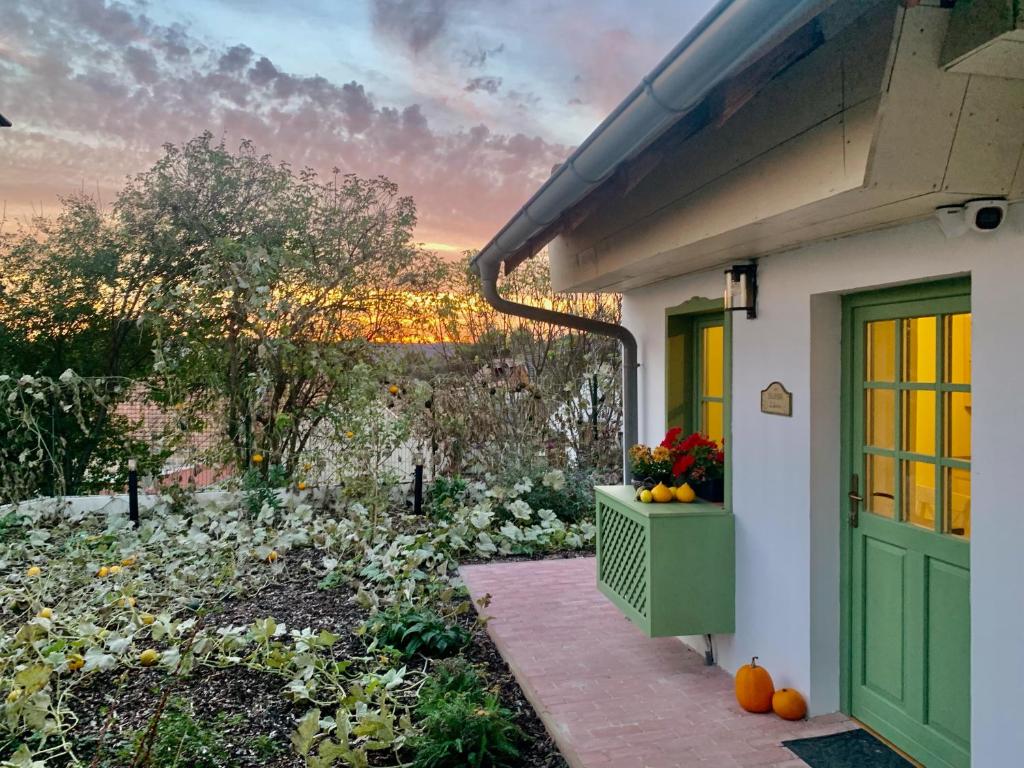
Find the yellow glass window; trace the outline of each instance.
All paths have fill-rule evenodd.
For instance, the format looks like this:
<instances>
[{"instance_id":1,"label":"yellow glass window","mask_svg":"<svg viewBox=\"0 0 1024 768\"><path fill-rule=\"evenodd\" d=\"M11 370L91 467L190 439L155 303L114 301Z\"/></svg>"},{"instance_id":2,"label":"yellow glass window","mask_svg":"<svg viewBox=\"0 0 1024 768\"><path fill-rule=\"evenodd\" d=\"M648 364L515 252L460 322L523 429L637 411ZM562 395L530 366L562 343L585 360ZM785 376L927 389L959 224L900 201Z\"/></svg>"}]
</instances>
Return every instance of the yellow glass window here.
<instances>
[{"instance_id":1,"label":"yellow glass window","mask_svg":"<svg viewBox=\"0 0 1024 768\"><path fill-rule=\"evenodd\" d=\"M724 366L725 351L724 346L724 326L720 324L703 324L699 327L698 344L698 359L696 429L721 444L724 438L724 383L725 379Z\"/></svg>"}]
</instances>

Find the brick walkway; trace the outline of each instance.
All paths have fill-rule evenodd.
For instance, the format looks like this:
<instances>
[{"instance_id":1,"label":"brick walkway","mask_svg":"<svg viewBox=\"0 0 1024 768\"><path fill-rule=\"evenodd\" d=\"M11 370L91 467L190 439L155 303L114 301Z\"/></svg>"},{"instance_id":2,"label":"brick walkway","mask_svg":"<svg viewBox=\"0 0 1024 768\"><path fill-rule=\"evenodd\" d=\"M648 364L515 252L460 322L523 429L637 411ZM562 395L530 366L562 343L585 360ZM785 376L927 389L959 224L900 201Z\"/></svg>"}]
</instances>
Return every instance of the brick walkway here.
<instances>
[{"instance_id":1,"label":"brick walkway","mask_svg":"<svg viewBox=\"0 0 1024 768\"><path fill-rule=\"evenodd\" d=\"M732 677L719 668L705 666L701 657L674 638L649 639L623 617L596 588L594 558L465 566L460 570L474 600L490 592L493 602L481 612L490 617L488 631L572 768L649 768L765 766L792 768L807 765L779 743L784 739L823 735L852 727L843 715L830 715L792 724L772 715L754 715L743 712L735 702Z\"/></svg>"}]
</instances>

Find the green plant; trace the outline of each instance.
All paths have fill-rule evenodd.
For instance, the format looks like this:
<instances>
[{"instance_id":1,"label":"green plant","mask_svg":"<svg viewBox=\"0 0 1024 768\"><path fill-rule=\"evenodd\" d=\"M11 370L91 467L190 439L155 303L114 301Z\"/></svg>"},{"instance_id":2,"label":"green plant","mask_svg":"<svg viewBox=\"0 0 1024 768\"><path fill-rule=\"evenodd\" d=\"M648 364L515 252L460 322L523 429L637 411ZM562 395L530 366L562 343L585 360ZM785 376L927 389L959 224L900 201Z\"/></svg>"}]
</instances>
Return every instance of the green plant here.
<instances>
[{"instance_id":1,"label":"green plant","mask_svg":"<svg viewBox=\"0 0 1024 768\"><path fill-rule=\"evenodd\" d=\"M257 453L252 459L256 463L245 472L242 477L242 486L245 493L246 504L251 515L255 516L259 514L265 504L277 511L281 506L281 497L278 489L285 487L288 483L288 477L283 467L275 464L270 465L264 474L259 464L263 459L262 455ZM260 461L256 462L258 456Z\"/></svg>"},{"instance_id":2,"label":"green plant","mask_svg":"<svg viewBox=\"0 0 1024 768\"><path fill-rule=\"evenodd\" d=\"M473 691L436 698L427 706L421 725L422 733L411 742L415 755L412 765L416 768L498 768L517 764L519 753L516 742L522 738L522 732L514 722L512 713L501 706L497 696L492 693L479 694Z\"/></svg>"},{"instance_id":3,"label":"green plant","mask_svg":"<svg viewBox=\"0 0 1024 768\"><path fill-rule=\"evenodd\" d=\"M478 669L461 656L440 660L433 665L430 675L424 683L419 696L419 707L421 712L427 712L438 701L450 695L478 693L482 695L484 681Z\"/></svg>"},{"instance_id":4,"label":"green plant","mask_svg":"<svg viewBox=\"0 0 1024 768\"><path fill-rule=\"evenodd\" d=\"M419 653L428 657L439 658L455 654L469 642L469 633L459 625L449 623L430 609L398 605L378 613L367 625L379 644L395 648L407 656Z\"/></svg>"},{"instance_id":5,"label":"green plant","mask_svg":"<svg viewBox=\"0 0 1024 768\"><path fill-rule=\"evenodd\" d=\"M284 751L284 745L279 742L269 735L264 734L260 734L253 739L251 744L253 751L260 759L267 760L272 758Z\"/></svg>"},{"instance_id":6,"label":"green plant","mask_svg":"<svg viewBox=\"0 0 1024 768\"><path fill-rule=\"evenodd\" d=\"M191 768L226 768L237 764L231 760L224 743L224 726L230 721L222 715L211 721L196 719L187 702L178 698L170 700L160 716L151 744L146 748L148 729L144 729L133 738L131 743L122 748L119 756L123 759L130 759L133 766L158 766L162 768L175 768L182 765Z\"/></svg>"},{"instance_id":7,"label":"green plant","mask_svg":"<svg viewBox=\"0 0 1024 768\"><path fill-rule=\"evenodd\" d=\"M435 478L428 491L428 509L433 518L443 520L450 520L453 512L462 501L468 486L466 481L460 475L449 478L441 476Z\"/></svg>"}]
</instances>

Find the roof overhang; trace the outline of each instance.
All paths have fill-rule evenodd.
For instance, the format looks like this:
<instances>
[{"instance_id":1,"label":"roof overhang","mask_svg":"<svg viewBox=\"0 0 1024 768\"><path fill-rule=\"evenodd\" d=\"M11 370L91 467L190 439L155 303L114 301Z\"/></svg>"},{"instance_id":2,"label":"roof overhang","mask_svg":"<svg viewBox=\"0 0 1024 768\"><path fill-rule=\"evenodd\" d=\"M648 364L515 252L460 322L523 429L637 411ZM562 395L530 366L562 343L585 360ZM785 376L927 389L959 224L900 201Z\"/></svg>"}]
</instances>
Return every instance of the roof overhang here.
<instances>
[{"instance_id":1,"label":"roof overhang","mask_svg":"<svg viewBox=\"0 0 1024 768\"><path fill-rule=\"evenodd\" d=\"M567 159L471 262L479 274L496 274L503 263L506 273L537 252L555 236L561 219L584 199L615 177L618 171L676 125L699 110L710 95L733 78L766 58L774 49L835 0L790 0L781 14L778 0L722 0L656 67ZM774 64L785 67L786 56ZM701 116L698 122L707 122L707 114Z\"/></svg>"}]
</instances>

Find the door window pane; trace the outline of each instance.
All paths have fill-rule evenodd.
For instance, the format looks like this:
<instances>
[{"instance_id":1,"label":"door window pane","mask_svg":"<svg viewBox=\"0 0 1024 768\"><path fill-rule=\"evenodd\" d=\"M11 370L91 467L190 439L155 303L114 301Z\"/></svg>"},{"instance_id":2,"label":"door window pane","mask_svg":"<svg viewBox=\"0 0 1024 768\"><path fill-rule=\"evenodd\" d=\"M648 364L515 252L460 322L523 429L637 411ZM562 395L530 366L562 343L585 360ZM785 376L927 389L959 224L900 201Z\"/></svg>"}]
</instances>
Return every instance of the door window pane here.
<instances>
[{"instance_id":1,"label":"door window pane","mask_svg":"<svg viewBox=\"0 0 1024 768\"><path fill-rule=\"evenodd\" d=\"M866 455L866 508L869 512L891 518L895 518L895 459L891 457L872 455Z\"/></svg>"},{"instance_id":2,"label":"door window pane","mask_svg":"<svg viewBox=\"0 0 1024 768\"><path fill-rule=\"evenodd\" d=\"M936 465L927 462L905 461L903 465L903 483L902 494L903 520L930 530L934 530L935 520L935 493Z\"/></svg>"},{"instance_id":3,"label":"door window pane","mask_svg":"<svg viewBox=\"0 0 1024 768\"><path fill-rule=\"evenodd\" d=\"M903 436L903 450L914 453L929 455L935 455L936 451L935 431L936 423L936 392L928 390L906 391L905 396L903 414L904 429Z\"/></svg>"},{"instance_id":4,"label":"door window pane","mask_svg":"<svg viewBox=\"0 0 1024 768\"><path fill-rule=\"evenodd\" d=\"M703 329L702 336L702 348L703 352L702 369L703 376L702 395L708 397L723 397L724 365L724 326L711 326Z\"/></svg>"},{"instance_id":5,"label":"door window pane","mask_svg":"<svg viewBox=\"0 0 1024 768\"><path fill-rule=\"evenodd\" d=\"M949 532L955 535L970 537L971 482L969 470L956 468L946 468L945 473L945 491L947 523Z\"/></svg>"},{"instance_id":6,"label":"door window pane","mask_svg":"<svg viewBox=\"0 0 1024 768\"><path fill-rule=\"evenodd\" d=\"M931 316L905 320L904 351L904 380L911 382L936 382L936 337L937 317Z\"/></svg>"},{"instance_id":7,"label":"door window pane","mask_svg":"<svg viewBox=\"0 0 1024 768\"><path fill-rule=\"evenodd\" d=\"M945 438L946 444L945 453L946 457L969 461L971 457L971 392L952 392L946 394L945 411Z\"/></svg>"},{"instance_id":8,"label":"door window pane","mask_svg":"<svg viewBox=\"0 0 1024 768\"><path fill-rule=\"evenodd\" d=\"M872 446L891 450L896 448L895 441L896 433L895 415L896 391L889 389L869 389L866 393L865 439L867 444Z\"/></svg>"},{"instance_id":9,"label":"door window pane","mask_svg":"<svg viewBox=\"0 0 1024 768\"><path fill-rule=\"evenodd\" d=\"M895 382L896 374L896 343L897 321L893 320L871 322L867 324L867 381Z\"/></svg>"},{"instance_id":10,"label":"door window pane","mask_svg":"<svg viewBox=\"0 0 1024 768\"><path fill-rule=\"evenodd\" d=\"M971 380L971 313L964 313L946 317L946 332L945 367L944 376L946 383L969 384Z\"/></svg>"}]
</instances>

